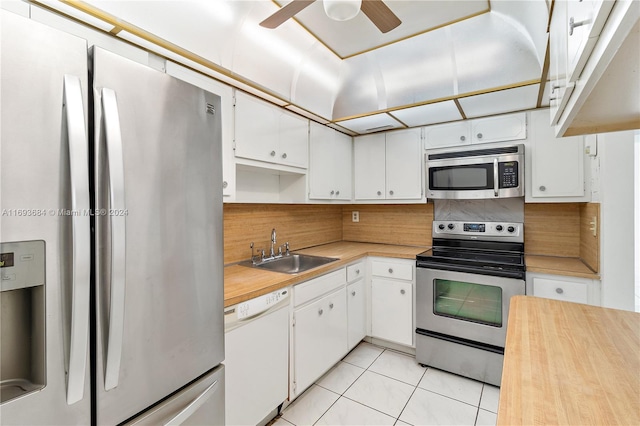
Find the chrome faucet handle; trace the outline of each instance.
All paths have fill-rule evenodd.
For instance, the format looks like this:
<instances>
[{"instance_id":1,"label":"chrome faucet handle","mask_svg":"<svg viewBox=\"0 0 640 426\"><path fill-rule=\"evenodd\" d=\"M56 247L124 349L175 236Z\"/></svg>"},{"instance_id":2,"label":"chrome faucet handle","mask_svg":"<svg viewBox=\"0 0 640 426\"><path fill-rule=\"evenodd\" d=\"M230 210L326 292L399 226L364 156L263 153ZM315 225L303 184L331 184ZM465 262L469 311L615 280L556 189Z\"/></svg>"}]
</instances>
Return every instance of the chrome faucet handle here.
<instances>
[{"instance_id":1,"label":"chrome faucet handle","mask_svg":"<svg viewBox=\"0 0 640 426\"><path fill-rule=\"evenodd\" d=\"M290 255L289 249L290 251L289 242L285 242L284 247L285 245L285 255Z\"/></svg>"}]
</instances>

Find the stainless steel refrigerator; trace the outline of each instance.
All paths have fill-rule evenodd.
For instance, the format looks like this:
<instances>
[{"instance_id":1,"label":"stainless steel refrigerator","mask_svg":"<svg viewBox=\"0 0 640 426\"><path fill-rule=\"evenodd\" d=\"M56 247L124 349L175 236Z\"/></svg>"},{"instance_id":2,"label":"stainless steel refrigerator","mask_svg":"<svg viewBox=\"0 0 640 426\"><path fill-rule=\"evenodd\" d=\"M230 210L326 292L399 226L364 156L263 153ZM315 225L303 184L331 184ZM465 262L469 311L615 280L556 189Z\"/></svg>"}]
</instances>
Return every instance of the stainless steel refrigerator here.
<instances>
[{"instance_id":1,"label":"stainless steel refrigerator","mask_svg":"<svg viewBox=\"0 0 640 426\"><path fill-rule=\"evenodd\" d=\"M0 340L0 424L224 424L224 366L222 197L220 97L97 47L88 51L84 40L1 10L0 262L1 281Z\"/></svg>"}]
</instances>

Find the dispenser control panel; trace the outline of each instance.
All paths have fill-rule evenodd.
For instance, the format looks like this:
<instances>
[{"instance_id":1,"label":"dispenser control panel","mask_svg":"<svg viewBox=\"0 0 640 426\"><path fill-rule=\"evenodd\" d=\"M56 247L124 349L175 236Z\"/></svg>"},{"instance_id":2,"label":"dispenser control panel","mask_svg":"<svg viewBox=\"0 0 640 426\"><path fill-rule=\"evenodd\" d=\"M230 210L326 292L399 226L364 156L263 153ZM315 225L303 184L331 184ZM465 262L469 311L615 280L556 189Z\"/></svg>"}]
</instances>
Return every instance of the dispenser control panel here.
<instances>
[{"instance_id":1,"label":"dispenser control panel","mask_svg":"<svg viewBox=\"0 0 640 426\"><path fill-rule=\"evenodd\" d=\"M5 291L37 286L45 284L45 242L41 240L34 241L12 242L0 243L0 291Z\"/></svg>"}]
</instances>

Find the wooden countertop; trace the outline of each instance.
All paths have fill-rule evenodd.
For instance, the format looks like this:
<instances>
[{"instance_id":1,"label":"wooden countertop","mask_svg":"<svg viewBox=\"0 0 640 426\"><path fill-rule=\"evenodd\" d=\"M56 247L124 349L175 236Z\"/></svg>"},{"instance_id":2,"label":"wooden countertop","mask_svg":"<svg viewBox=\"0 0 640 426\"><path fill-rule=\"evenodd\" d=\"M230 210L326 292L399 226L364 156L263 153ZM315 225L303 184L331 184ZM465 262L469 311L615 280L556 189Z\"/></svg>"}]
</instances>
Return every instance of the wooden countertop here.
<instances>
[{"instance_id":1,"label":"wooden countertop","mask_svg":"<svg viewBox=\"0 0 640 426\"><path fill-rule=\"evenodd\" d=\"M227 307L263 295L281 288L299 283L350 263L366 256L378 256L408 259L415 259L416 255L426 250L428 247L418 247L350 242L337 242L295 251L300 253L337 258L340 260L302 273L293 275L274 272L238 265L232 265L224 267L224 306Z\"/></svg>"},{"instance_id":2,"label":"wooden countertop","mask_svg":"<svg viewBox=\"0 0 640 426\"><path fill-rule=\"evenodd\" d=\"M511 298L497 424L502 425L554 425L561 424L590 425L617 424L640 425L640 313L631 312L526 296L516 296Z\"/></svg>"},{"instance_id":3,"label":"wooden countertop","mask_svg":"<svg viewBox=\"0 0 640 426\"><path fill-rule=\"evenodd\" d=\"M581 259L577 258L549 256L535 255L525 255L525 261L527 272L534 272L585 278L592 279L600 279L599 275L587 266Z\"/></svg>"}]
</instances>

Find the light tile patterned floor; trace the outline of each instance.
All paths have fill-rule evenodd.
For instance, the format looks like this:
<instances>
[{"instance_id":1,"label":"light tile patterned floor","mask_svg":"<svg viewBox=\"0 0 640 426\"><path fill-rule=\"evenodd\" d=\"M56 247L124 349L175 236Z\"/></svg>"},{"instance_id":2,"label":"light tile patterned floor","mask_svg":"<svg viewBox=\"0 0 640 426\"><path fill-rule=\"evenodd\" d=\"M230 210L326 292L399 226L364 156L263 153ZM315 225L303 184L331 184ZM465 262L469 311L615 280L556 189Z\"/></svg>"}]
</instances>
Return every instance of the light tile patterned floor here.
<instances>
[{"instance_id":1,"label":"light tile patterned floor","mask_svg":"<svg viewBox=\"0 0 640 426\"><path fill-rule=\"evenodd\" d=\"M278 419L271 424L276 426L331 425L495 425L496 421L499 395L499 388L432 368L425 368L419 365L412 356L362 342L331 370L286 408Z\"/></svg>"}]
</instances>

